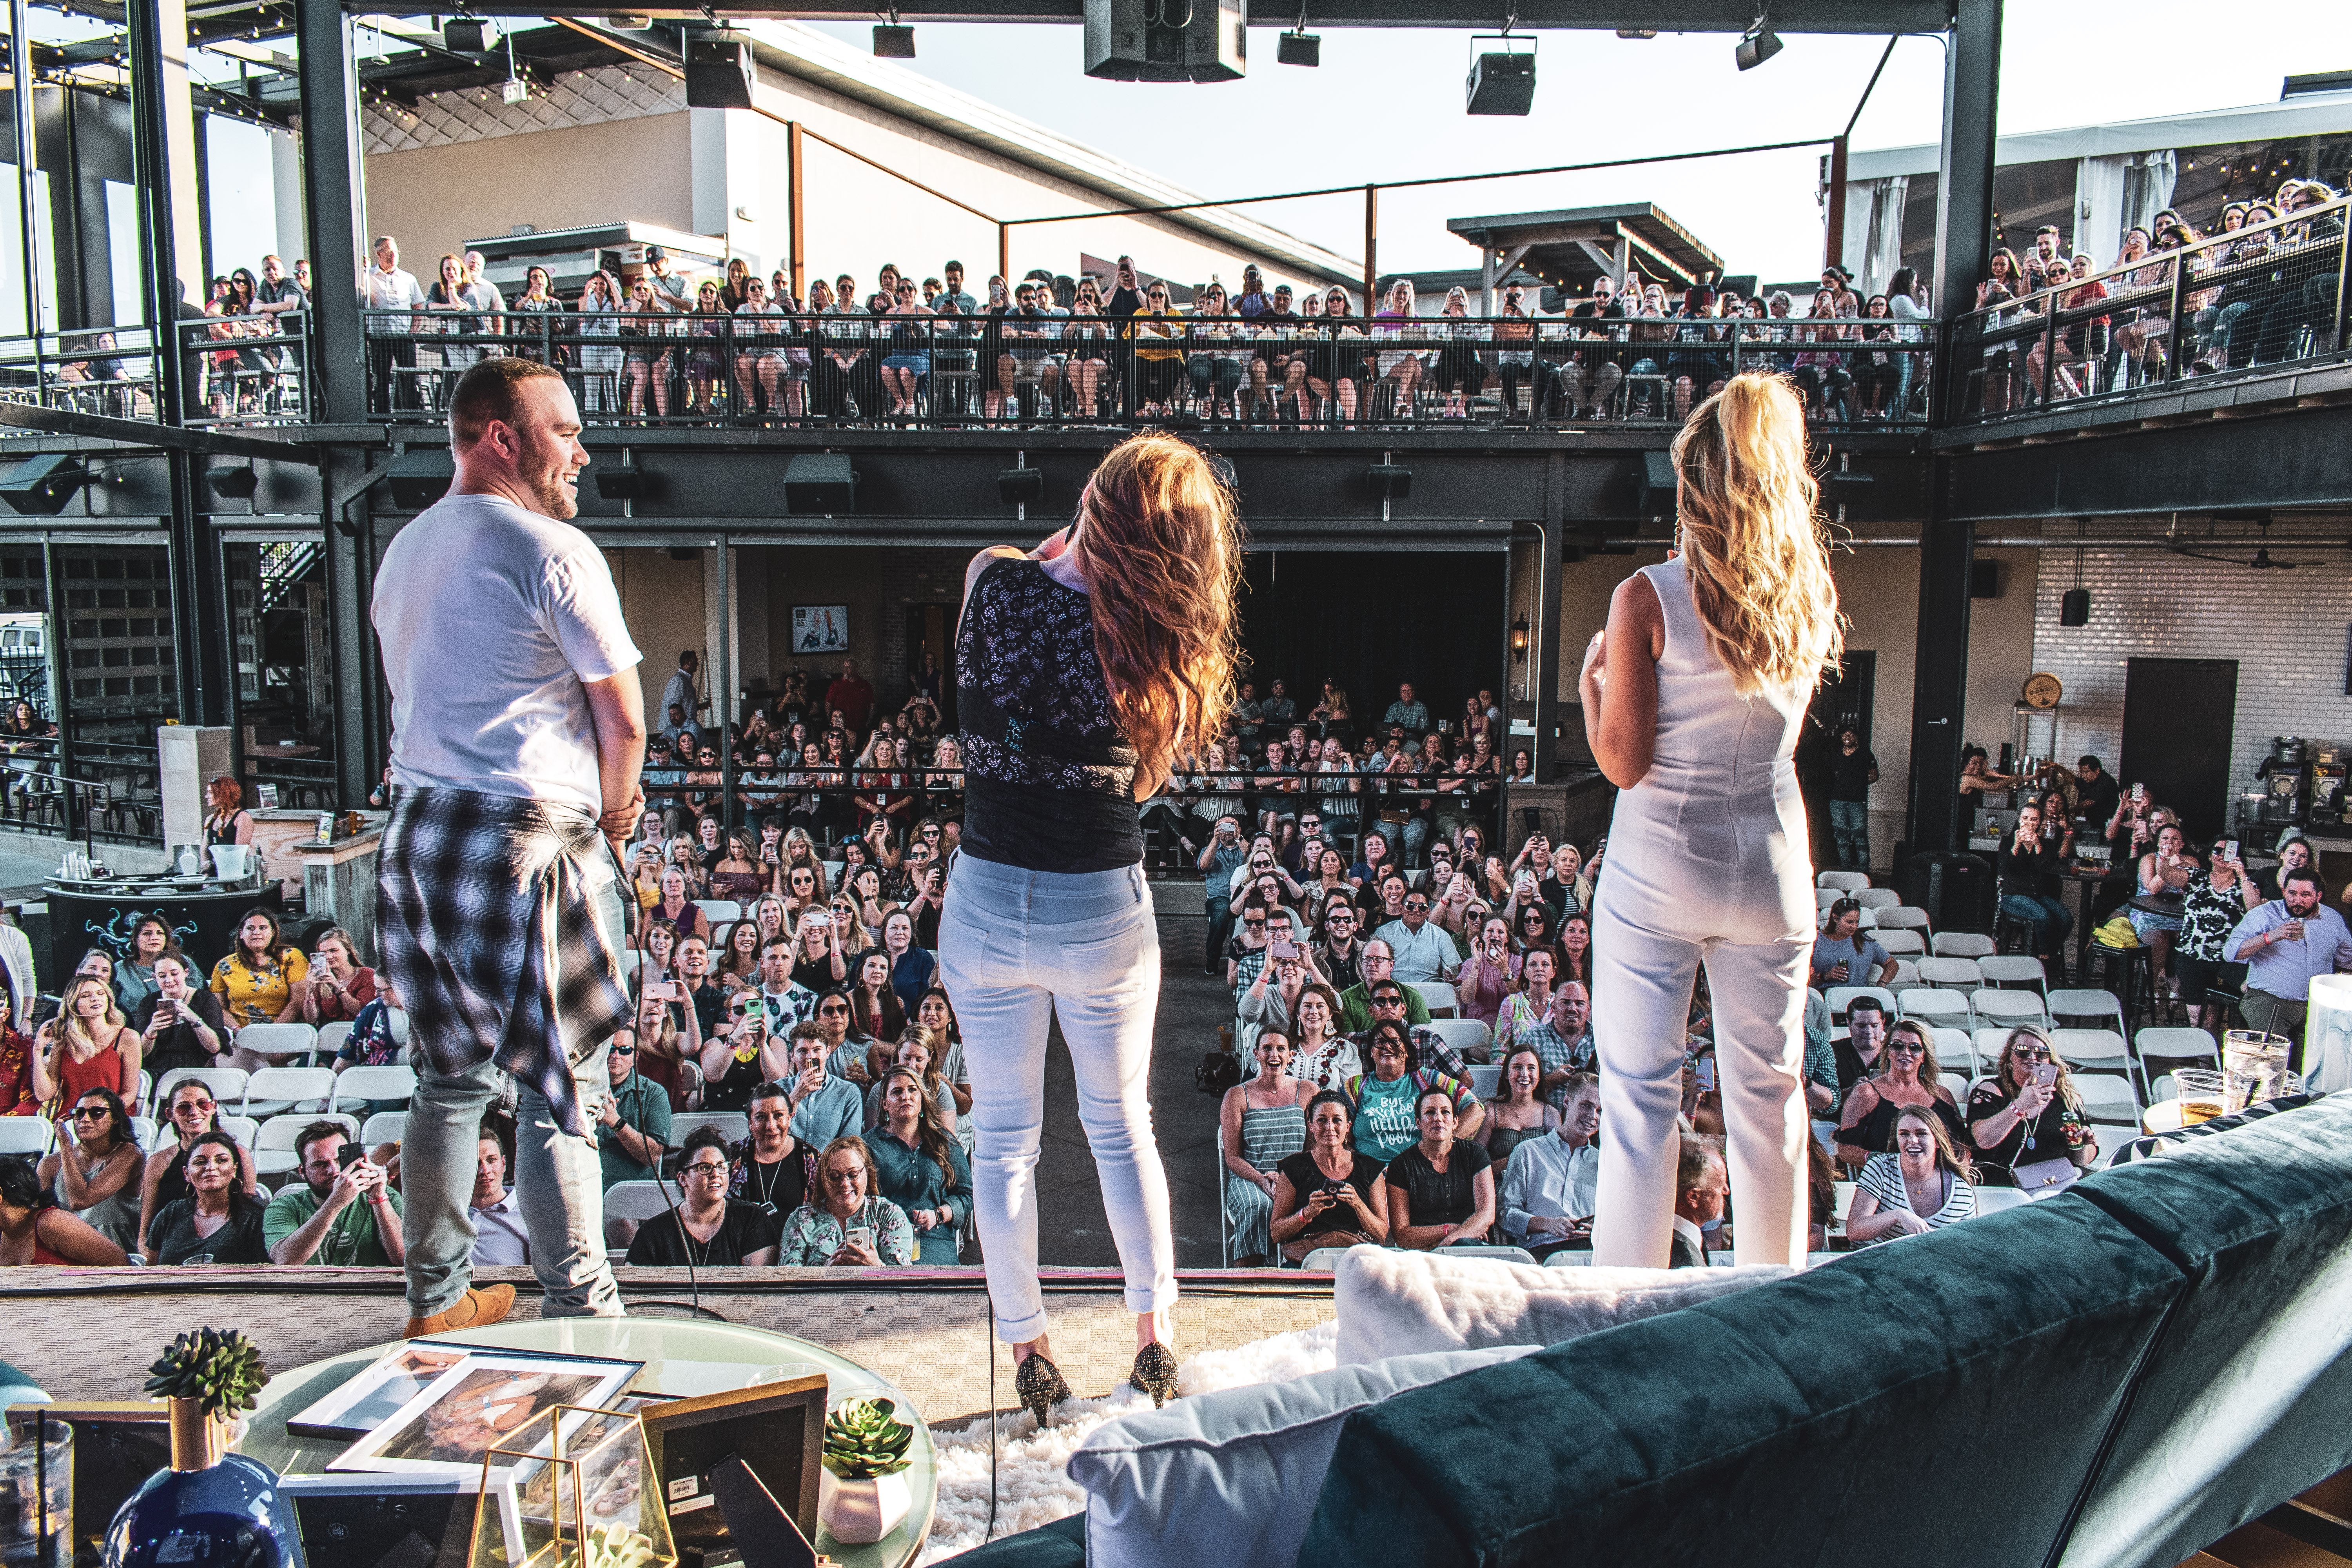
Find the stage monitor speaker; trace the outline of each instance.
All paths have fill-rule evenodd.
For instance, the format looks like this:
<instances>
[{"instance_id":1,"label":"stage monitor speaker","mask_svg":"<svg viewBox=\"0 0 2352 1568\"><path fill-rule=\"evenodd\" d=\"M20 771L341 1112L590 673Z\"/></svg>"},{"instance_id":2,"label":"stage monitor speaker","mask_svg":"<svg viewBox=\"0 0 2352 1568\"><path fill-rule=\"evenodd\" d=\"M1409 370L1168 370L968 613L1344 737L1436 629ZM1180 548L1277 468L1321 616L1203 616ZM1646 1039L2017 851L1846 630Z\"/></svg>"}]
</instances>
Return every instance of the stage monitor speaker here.
<instances>
[{"instance_id":1,"label":"stage monitor speaker","mask_svg":"<svg viewBox=\"0 0 2352 1568\"><path fill-rule=\"evenodd\" d=\"M1085 75L1104 79L1162 82L1214 82L1239 79L1246 74L1246 0L1192 0L1185 6L1168 5L1158 0L1085 0Z\"/></svg>"},{"instance_id":2,"label":"stage monitor speaker","mask_svg":"<svg viewBox=\"0 0 2352 1568\"><path fill-rule=\"evenodd\" d=\"M1676 480L1670 451L1654 449L1643 452L1642 468L1638 482L1637 510L1644 519L1665 516L1673 509Z\"/></svg>"},{"instance_id":3,"label":"stage monitor speaker","mask_svg":"<svg viewBox=\"0 0 2352 1568\"><path fill-rule=\"evenodd\" d=\"M443 498L455 478L454 462L446 449L419 448L394 458L384 478L394 508L419 512Z\"/></svg>"},{"instance_id":4,"label":"stage monitor speaker","mask_svg":"<svg viewBox=\"0 0 2352 1568\"><path fill-rule=\"evenodd\" d=\"M35 456L19 464L0 484L0 497L19 515L57 516L88 480L87 471L79 461L68 454L50 453Z\"/></svg>"},{"instance_id":5,"label":"stage monitor speaker","mask_svg":"<svg viewBox=\"0 0 2352 1568\"><path fill-rule=\"evenodd\" d=\"M1979 559L1971 562L1969 595L1971 598L1991 599L2000 597L2000 563L1995 560Z\"/></svg>"},{"instance_id":6,"label":"stage monitor speaker","mask_svg":"<svg viewBox=\"0 0 2352 1568\"><path fill-rule=\"evenodd\" d=\"M2090 591L2084 588L2075 588L2066 592L2062 598L2061 626L2067 627L2079 627L2087 626L2090 614Z\"/></svg>"},{"instance_id":7,"label":"stage monitor speaker","mask_svg":"<svg viewBox=\"0 0 2352 1568\"><path fill-rule=\"evenodd\" d=\"M1472 115L1528 115L1531 110L1535 83L1536 58L1533 54L1486 53L1477 56L1465 81L1466 112Z\"/></svg>"},{"instance_id":8,"label":"stage monitor speaker","mask_svg":"<svg viewBox=\"0 0 2352 1568\"><path fill-rule=\"evenodd\" d=\"M719 32L688 37L685 47L685 77L688 105L691 108L723 109L752 109L756 72L751 40L741 34Z\"/></svg>"},{"instance_id":9,"label":"stage monitor speaker","mask_svg":"<svg viewBox=\"0 0 2352 1568\"><path fill-rule=\"evenodd\" d=\"M803 453L793 458L787 466L784 487L788 514L794 516L829 516L854 512L856 477L849 455L835 453Z\"/></svg>"}]
</instances>

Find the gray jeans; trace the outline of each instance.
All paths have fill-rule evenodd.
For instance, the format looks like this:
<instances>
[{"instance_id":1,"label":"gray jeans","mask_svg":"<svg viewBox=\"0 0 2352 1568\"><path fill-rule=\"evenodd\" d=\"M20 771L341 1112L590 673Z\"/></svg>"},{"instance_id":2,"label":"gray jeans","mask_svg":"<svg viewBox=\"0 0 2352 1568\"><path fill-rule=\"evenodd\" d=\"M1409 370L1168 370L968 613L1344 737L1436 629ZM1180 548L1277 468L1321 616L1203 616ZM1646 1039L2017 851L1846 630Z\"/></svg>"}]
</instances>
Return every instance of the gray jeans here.
<instances>
[{"instance_id":1,"label":"gray jeans","mask_svg":"<svg viewBox=\"0 0 2352 1568\"><path fill-rule=\"evenodd\" d=\"M469 1285L476 1229L468 1215L484 1113L498 1097L501 1070L487 1060L457 1075L442 1075L421 1054L415 1063L419 1083L409 1108L402 1146L403 1217L409 1310L419 1318L438 1313L460 1300ZM596 1146L562 1131L542 1096L526 1085L520 1090L513 1176L515 1197L530 1233L532 1262L543 1292L542 1316L622 1316L619 1292L604 1247L601 1166ZM574 1069L575 1090L584 1107L600 1106L610 1089L602 1050Z\"/></svg>"}]
</instances>

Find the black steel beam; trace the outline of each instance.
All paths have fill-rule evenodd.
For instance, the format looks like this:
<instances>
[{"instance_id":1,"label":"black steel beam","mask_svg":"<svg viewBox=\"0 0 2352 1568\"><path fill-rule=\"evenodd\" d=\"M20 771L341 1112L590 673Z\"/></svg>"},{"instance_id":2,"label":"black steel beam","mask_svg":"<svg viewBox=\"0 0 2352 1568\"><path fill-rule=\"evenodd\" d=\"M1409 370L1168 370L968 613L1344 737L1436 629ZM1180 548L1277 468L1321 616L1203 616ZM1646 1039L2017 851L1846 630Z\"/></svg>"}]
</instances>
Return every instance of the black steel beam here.
<instances>
[{"instance_id":1,"label":"black steel beam","mask_svg":"<svg viewBox=\"0 0 2352 1568\"><path fill-rule=\"evenodd\" d=\"M1955 0L1957 17L1948 50L1942 132L1942 166L1936 209L1936 314L1949 317L1975 307L1975 285L1983 276L1991 238L2000 58L2003 0Z\"/></svg>"},{"instance_id":2,"label":"black steel beam","mask_svg":"<svg viewBox=\"0 0 2352 1568\"><path fill-rule=\"evenodd\" d=\"M1949 462L1949 514L1970 521L2352 505L2352 405L2299 410L2262 418L2222 419L2053 443L1954 455Z\"/></svg>"},{"instance_id":3,"label":"black steel beam","mask_svg":"<svg viewBox=\"0 0 2352 1568\"><path fill-rule=\"evenodd\" d=\"M118 447L142 448L284 461L316 467L320 460L314 448L288 442L244 437L209 429L195 429L22 404L0 403L0 425L56 434L79 436L105 441Z\"/></svg>"},{"instance_id":4,"label":"black steel beam","mask_svg":"<svg viewBox=\"0 0 2352 1568\"><path fill-rule=\"evenodd\" d=\"M1744 33L1763 8L1759 0L1517 0L1516 26L1525 29L1654 29L1663 32ZM1949 25L1953 0L1771 0L1769 24L1774 32L1885 36L1911 32L1943 32ZM1420 0L1318 0L1307 20L1315 27L1460 27L1501 22L1503 11L1467 12L1459 5ZM905 23L953 22L1078 23L1083 18L1083 0L927 0L914 8L899 6L895 13ZM722 9L729 16L780 15L807 20L870 21L877 13L866 0L731 0ZM528 0L488 0L466 6L469 15L550 16L610 15L611 5L551 5ZM353 14L410 16L436 14L421 4L383 5L376 0L343 0ZM693 16L700 13L657 6L660 14ZM1265 19L1288 21L1276 8Z\"/></svg>"},{"instance_id":5,"label":"black steel beam","mask_svg":"<svg viewBox=\"0 0 2352 1568\"><path fill-rule=\"evenodd\" d=\"M1567 537L1571 526L1567 514L1568 455L1557 453L1551 458L1546 485L1548 502L1542 531L1535 598L1537 615L1528 653L1531 667L1528 683L1536 732L1533 759L1538 784L1557 783L1557 743L1550 731L1559 702L1559 680L1565 631L1563 594Z\"/></svg>"}]
</instances>

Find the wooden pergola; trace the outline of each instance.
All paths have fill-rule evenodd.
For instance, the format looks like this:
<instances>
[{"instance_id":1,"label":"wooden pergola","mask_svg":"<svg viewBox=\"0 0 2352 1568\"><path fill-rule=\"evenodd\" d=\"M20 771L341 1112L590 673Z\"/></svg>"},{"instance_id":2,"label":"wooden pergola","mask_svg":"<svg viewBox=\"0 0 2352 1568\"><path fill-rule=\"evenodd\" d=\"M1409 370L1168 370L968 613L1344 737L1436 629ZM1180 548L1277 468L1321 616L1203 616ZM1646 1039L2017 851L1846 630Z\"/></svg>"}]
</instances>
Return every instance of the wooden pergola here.
<instances>
[{"instance_id":1,"label":"wooden pergola","mask_svg":"<svg viewBox=\"0 0 2352 1568\"><path fill-rule=\"evenodd\" d=\"M1643 203L1452 219L1447 230L1481 248L1481 315L1492 315L1495 281L1521 265L1555 287L1580 292L1603 275L1621 289L1630 272L1685 289L1706 273L1723 276L1723 258L1656 205Z\"/></svg>"}]
</instances>

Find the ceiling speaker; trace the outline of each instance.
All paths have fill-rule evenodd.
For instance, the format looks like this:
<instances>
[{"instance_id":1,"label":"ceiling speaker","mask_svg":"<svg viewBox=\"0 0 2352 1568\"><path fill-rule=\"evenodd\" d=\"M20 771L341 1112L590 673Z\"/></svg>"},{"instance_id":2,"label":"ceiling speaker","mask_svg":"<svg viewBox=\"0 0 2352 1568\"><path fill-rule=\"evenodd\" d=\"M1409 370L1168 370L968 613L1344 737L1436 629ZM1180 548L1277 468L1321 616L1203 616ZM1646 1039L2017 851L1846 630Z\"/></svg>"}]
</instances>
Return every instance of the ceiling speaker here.
<instances>
[{"instance_id":1,"label":"ceiling speaker","mask_svg":"<svg viewBox=\"0 0 2352 1568\"><path fill-rule=\"evenodd\" d=\"M688 106L694 108L752 109L756 74L751 41L741 34L712 33L688 38L686 45L685 71Z\"/></svg>"},{"instance_id":2,"label":"ceiling speaker","mask_svg":"<svg viewBox=\"0 0 2352 1568\"><path fill-rule=\"evenodd\" d=\"M2078 587L2066 592L2062 598L2061 626L2066 627L2080 627L2087 626L2090 615L2090 590Z\"/></svg>"},{"instance_id":3,"label":"ceiling speaker","mask_svg":"<svg viewBox=\"0 0 2352 1568\"><path fill-rule=\"evenodd\" d=\"M804 453L793 457L786 469L784 488L788 514L794 516L830 516L855 512L854 492L857 479L847 453Z\"/></svg>"}]
</instances>

